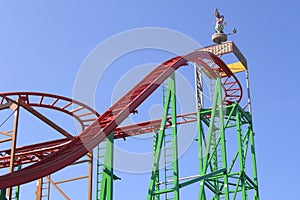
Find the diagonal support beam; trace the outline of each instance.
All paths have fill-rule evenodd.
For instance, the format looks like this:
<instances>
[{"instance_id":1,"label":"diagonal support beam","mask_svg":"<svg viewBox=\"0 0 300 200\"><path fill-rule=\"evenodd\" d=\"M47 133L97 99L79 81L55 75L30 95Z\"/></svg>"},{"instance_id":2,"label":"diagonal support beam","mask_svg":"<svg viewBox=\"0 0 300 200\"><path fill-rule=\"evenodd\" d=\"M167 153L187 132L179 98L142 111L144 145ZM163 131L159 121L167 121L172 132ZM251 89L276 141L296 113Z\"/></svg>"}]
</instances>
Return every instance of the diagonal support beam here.
<instances>
[{"instance_id":1,"label":"diagonal support beam","mask_svg":"<svg viewBox=\"0 0 300 200\"><path fill-rule=\"evenodd\" d=\"M8 102L4 104L1 104L0 106L0 110L6 109L10 107L13 103L14 102Z\"/></svg>"},{"instance_id":2,"label":"diagonal support beam","mask_svg":"<svg viewBox=\"0 0 300 200\"><path fill-rule=\"evenodd\" d=\"M18 105L22 106L23 108L32 114L37 117L51 127L69 139L73 139L75 137L73 136L65 130L49 119L34 109L30 106L21 101L17 103L19 104Z\"/></svg>"},{"instance_id":3,"label":"diagonal support beam","mask_svg":"<svg viewBox=\"0 0 300 200\"><path fill-rule=\"evenodd\" d=\"M66 200L70 200L70 199L58 186L55 182L51 180L52 179L47 176L46 177L46 178L56 189L57 189Z\"/></svg>"}]
</instances>

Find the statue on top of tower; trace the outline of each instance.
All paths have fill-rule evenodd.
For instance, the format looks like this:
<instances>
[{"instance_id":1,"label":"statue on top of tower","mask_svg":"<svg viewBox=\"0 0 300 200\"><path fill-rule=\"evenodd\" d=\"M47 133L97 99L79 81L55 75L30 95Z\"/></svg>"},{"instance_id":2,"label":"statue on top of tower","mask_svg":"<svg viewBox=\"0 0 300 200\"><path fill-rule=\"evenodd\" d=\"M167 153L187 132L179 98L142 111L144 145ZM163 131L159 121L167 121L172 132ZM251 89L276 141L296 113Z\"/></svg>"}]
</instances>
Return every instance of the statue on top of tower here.
<instances>
[{"instance_id":1,"label":"statue on top of tower","mask_svg":"<svg viewBox=\"0 0 300 200\"><path fill-rule=\"evenodd\" d=\"M224 16L219 13L218 9L215 9L215 14L216 20L215 31L218 33L224 33L223 31L224 29L225 24L226 26L226 22L224 22Z\"/></svg>"},{"instance_id":2,"label":"statue on top of tower","mask_svg":"<svg viewBox=\"0 0 300 200\"><path fill-rule=\"evenodd\" d=\"M216 20L215 29L216 33L212 35L212 41L215 43L219 44L227 41L227 36L236 33L236 29L233 29L232 33L226 34L223 31L226 24L227 26L227 24L224 20L224 16L220 14L217 8L215 10L215 14Z\"/></svg>"}]
</instances>

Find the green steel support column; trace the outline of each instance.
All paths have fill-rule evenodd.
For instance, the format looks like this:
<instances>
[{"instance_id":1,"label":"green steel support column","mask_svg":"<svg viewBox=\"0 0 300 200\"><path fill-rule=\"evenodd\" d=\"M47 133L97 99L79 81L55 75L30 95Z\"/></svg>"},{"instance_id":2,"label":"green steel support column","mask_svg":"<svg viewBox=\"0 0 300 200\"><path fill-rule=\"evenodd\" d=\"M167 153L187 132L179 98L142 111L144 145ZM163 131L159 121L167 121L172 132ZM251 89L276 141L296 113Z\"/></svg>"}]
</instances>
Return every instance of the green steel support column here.
<instances>
[{"instance_id":1,"label":"green steel support column","mask_svg":"<svg viewBox=\"0 0 300 200\"><path fill-rule=\"evenodd\" d=\"M254 182L256 185L255 191L254 200L259 200L259 191L258 186L257 169L256 159L255 148L254 137L253 128L251 124L250 127L251 125L250 132L250 138L251 148L252 160L252 164L253 172Z\"/></svg>"},{"instance_id":2,"label":"green steel support column","mask_svg":"<svg viewBox=\"0 0 300 200\"><path fill-rule=\"evenodd\" d=\"M153 151L156 152L158 142L159 132L157 131L155 131L153 137ZM156 184L159 182L159 171L157 168L156 171L154 173L156 174L155 187L155 191L159 191L160 189L160 184ZM160 195L158 194L159 195L155 195L153 198L153 200L160 200Z\"/></svg>"},{"instance_id":3,"label":"green steel support column","mask_svg":"<svg viewBox=\"0 0 300 200\"><path fill-rule=\"evenodd\" d=\"M205 140L201 118L202 120L201 111L202 110L204 105L203 92L203 75L201 67L197 64L194 64L195 83L196 103L197 123L197 137L198 149L199 169L199 174L202 175L201 173L203 170L203 164L204 166L203 159L203 149L205 146ZM201 193L201 199L204 198L205 198L205 193ZM203 180L202 182L201 180L200 184L204 184Z\"/></svg>"},{"instance_id":4,"label":"green steel support column","mask_svg":"<svg viewBox=\"0 0 300 200\"><path fill-rule=\"evenodd\" d=\"M153 195L155 188L155 182L157 174L158 173L156 173L159 167L159 163L163 141L166 123L167 119L168 109L170 103L171 91L169 90L167 91L166 100L164 106L164 111L161 122L159 134L157 140L158 138L156 149L154 156L154 161L150 183L149 189L148 191L147 200L153 200Z\"/></svg>"},{"instance_id":5,"label":"green steel support column","mask_svg":"<svg viewBox=\"0 0 300 200\"><path fill-rule=\"evenodd\" d=\"M245 183L246 185L245 180L244 157L243 147L242 134L241 122L240 115L240 111L236 112L236 122L237 132L238 142L238 146L240 169L240 175L239 173L240 179L242 195L242 199L244 200L247 200L247 195L245 187Z\"/></svg>"},{"instance_id":6,"label":"green steel support column","mask_svg":"<svg viewBox=\"0 0 300 200\"><path fill-rule=\"evenodd\" d=\"M170 79L170 84L169 84L171 92L172 111L172 135L173 153L173 164L174 182L174 200L179 200L179 179L178 160L178 152L177 133L177 121L176 102L176 97L175 78L175 74L173 74Z\"/></svg>"},{"instance_id":7,"label":"green steel support column","mask_svg":"<svg viewBox=\"0 0 300 200\"><path fill-rule=\"evenodd\" d=\"M197 128L198 134L197 139L198 143L199 161L199 169L201 173L203 170L203 146L202 148L203 142L202 138L203 132L201 120L201 111L199 111L201 110L197 111Z\"/></svg>"},{"instance_id":8,"label":"green steel support column","mask_svg":"<svg viewBox=\"0 0 300 200\"><path fill-rule=\"evenodd\" d=\"M113 159L114 133L112 133L107 137L106 150L104 164L103 174L102 178L101 191L100 196L100 200L112 200L113 198L113 181L114 177L113 170Z\"/></svg>"},{"instance_id":9,"label":"green steel support column","mask_svg":"<svg viewBox=\"0 0 300 200\"><path fill-rule=\"evenodd\" d=\"M223 106L222 89L221 87L222 85L220 76L218 76L217 81L218 99L219 110L220 118L220 124L221 136L220 134L222 145L222 156L223 168L227 169L226 170L226 174L225 172L223 176L224 181L225 197L226 200L229 200L229 192L228 179L227 162L226 143L225 131L224 122Z\"/></svg>"},{"instance_id":10,"label":"green steel support column","mask_svg":"<svg viewBox=\"0 0 300 200\"><path fill-rule=\"evenodd\" d=\"M6 189L2 189L0 192L0 200L6 200Z\"/></svg>"},{"instance_id":11,"label":"green steel support column","mask_svg":"<svg viewBox=\"0 0 300 200\"><path fill-rule=\"evenodd\" d=\"M220 184L222 184L222 181L220 181L220 175L217 175L211 179L215 181L214 187L215 199L219 199L222 194L226 200L229 200L229 192L230 194L228 182L227 161L226 145L225 134L225 130L223 108L221 81L221 79L219 76L216 81L216 89L214 95L213 103L210 115L210 120L208 130L208 134L207 132L208 137L206 145L206 149L204 159L200 158L200 169L202 169L200 175L202 176L206 175L209 166L214 165L216 166L210 169L212 172L217 171L219 167L217 162L218 154L217 156L218 150L218 146L221 145L222 149L222 166L221 168L225 170L222 176L223 184L220 188ZM204 188L206 179L200 181L200 188L198 198L200 200L206 199L205 192ZM214 136L216 130L220 129L220 133L218 137ZM219 117L219 122L218 127L214 127L216 126L215 122L217 117ZM202 138L198 136L201 143L198 144L204 145ZM199 148L203 148L200 145ZM212 142L214 143L212 147ZM212 159L215 158L215 160Z\"/></svg>"},{"instance_id":12,"label":"green steel support column","mask_svg":"<svg viewBox=\"0 0 300 200\"><path fill-rule=\"evenodd\" d=\"M211 143L211 137L213 133L213 129L216 111L218 99L218 91L216 88L214 95L213 103L211 113L211 119L209 125L208 136L206 144L204 157L199 158L203 161L201 161L203 164L202 170L200 171L200 175L202 176L206 174L209 163L208 164ZM205 180L201 180L200 182L200 186L198 198L199 200L203 200L207 199L202 197L205 197L204 192L205 192L204 188L205 184ZM199 148L203 148L204 142L203 140L203 142ZM216 87L219 87L219 83L217 80L217 84Z\"/></svg>"},{"instance_id":13,"label":"green steel support column","mask_svg":"<svg viewBox=\"0 0 300 200\"><path fill-rule=\"evenodd\" d=\"M20 192L20 185L16 186L15 187L15 199L13 200L19 200ZM21 170L22 166L20 165L18 165L17 170Z\"/></svg>"},{"instance_id":14,"label":"green steel support column","mask_svg":"<svg viewBox=\"0 0 300 200\"><path fill-rule=\"evenodd\" d=\"M204 140L202 136L203 135L204 135L202 126L201 117L201 110L198 110L197 113L197 122L198 136L197 141L198 139L198 143L199 161L199 169L201 177L203 174L204 169L203 156L203 150ZM202 190L203 191L199 193L199 200L206 200L205 196L204 187L204 181L200 181L200 187Z\"/></svg>"},{"instance_id":15,"label":"green steel support column","mask_svg":"<svg viewBox=\"0 0 300 200\"><path fill-rule=\"evenodd\" d=\"M174 187L166 190L169 192L174 192L174 200L179 200L179 183L178 156L177 139L176 106L175 82L175 75L173 74L169 81L168 88L164 104L164 111L160 128L159 134L157 137L155 154L154 155L154 162L152 172L149 189L148 191L147 200L153 200L158 197L156 193L160 193L155 189L159 188L154 184L158 181L157 180L159 166L159 162L162 151L162 147L165 135L165 128L167 120L170 103L172 108L172 133L173 155L173 173L174 179L173 181Z\"/></svg>"}]
</instances>

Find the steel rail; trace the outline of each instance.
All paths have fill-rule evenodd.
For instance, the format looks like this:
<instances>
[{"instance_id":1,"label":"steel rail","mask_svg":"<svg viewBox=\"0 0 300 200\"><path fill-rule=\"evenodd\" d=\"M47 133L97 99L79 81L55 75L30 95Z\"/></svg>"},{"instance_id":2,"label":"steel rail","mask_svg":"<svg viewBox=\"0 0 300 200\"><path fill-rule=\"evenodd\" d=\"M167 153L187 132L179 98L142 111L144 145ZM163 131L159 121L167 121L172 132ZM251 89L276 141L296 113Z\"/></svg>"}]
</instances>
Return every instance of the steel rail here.
<instances>
[{"instance_id":1,"label":"steel rail","mask_svg":"<svg viewBox=\"0 0 300 200\"><path fill-rule=\"evenodd\" d=\"M90 123L88 122L92 122L101 115L94 110L94 109L78 101L65 97L57 95L38 92L8 92L4 93L0 93L0 106L11 102L12 99L15 103L17 99L22 99L22 102L31 107L37 107L50 109L59 111L67 114L73 117L81 124L82 130L86 128Z\"/></svg>"}]
</instances>

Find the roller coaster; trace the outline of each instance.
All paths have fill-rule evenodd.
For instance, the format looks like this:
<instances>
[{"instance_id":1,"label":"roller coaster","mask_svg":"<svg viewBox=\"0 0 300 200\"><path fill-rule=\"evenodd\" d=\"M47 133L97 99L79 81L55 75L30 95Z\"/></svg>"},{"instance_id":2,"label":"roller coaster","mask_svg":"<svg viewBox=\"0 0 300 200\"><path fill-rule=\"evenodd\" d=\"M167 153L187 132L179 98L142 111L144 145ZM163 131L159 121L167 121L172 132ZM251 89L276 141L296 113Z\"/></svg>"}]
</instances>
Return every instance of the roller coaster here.
<instances>
[{"instance_id":1,"label":"roller coaster","mask_svg":"<svg viewBox=\"0 0 300 200\"><path fill-rule=\"evenodd\" d=\"M145 195L148 200L171 199L180 199L180 189L193 184L199 184L198 199L259 199L256 160L254 144L248 70L246 60L233 42L227 42L202 48L183 56L174 57L159 65L154 69L101 115L92 108L76 100L57 95L38 92L14 92L0 93L0 110L10 109L14 110L14 127L12 132L1 131L1 134L8 137L0 142L12 142L12 148L0 150L0 169L9 168L9 172L0 176L1 199L20 199L19 194L13 196L13 189L35 180L40 180L68 166L72 165L86 155L91 161L93 149L98 148L101 143L106 143L105 161L111 159L113 152L113 139L132 137L145 133L154 133L154 159L148 194ZM185 178L179 177L178 166L177 126L188 123L197 123L197 134L199 172L198 176ZM16 146L19 107L23 108L63 135L63 138L21 147ZM197 108L195 112L177 114L176 107L175 71L182 67L189 67L194 65L195 77L195 92ZM164 84L168 84L164 92L164 111L161 119L123 126L119 126L124 120L137 111L138 107L156 90ZM71 134L45 116L38 112L37 107L62 112L74 118L80 124L82 132L75 136ZM116 178L113 172L113 163L105 162L97 173L102 175L100 184L97 183L97 189L96 199L108 200L113 198L112 191L113 182ZM214 82L211 104L205 108L203 101L203 75ZM162 146L167 144L167 130L171 130L171 137L170 141L171 157L170 162L164 166L164 170L160 170L159 163L160 157L168 158ZM227 150L229 141L225 140L227 132L233 132L237 139L235 152L231 158ZM220 57L226 54L233 54L239 62L227 65ZM237 74L245 71L246 95L243 95L243 84L241 84ZM246 107L240 107L243 97L246 96ZM88 194L88 199L92 199L92 195ZM41 195L36 199L43 199Z\"/></svg>"}]
</instances>

